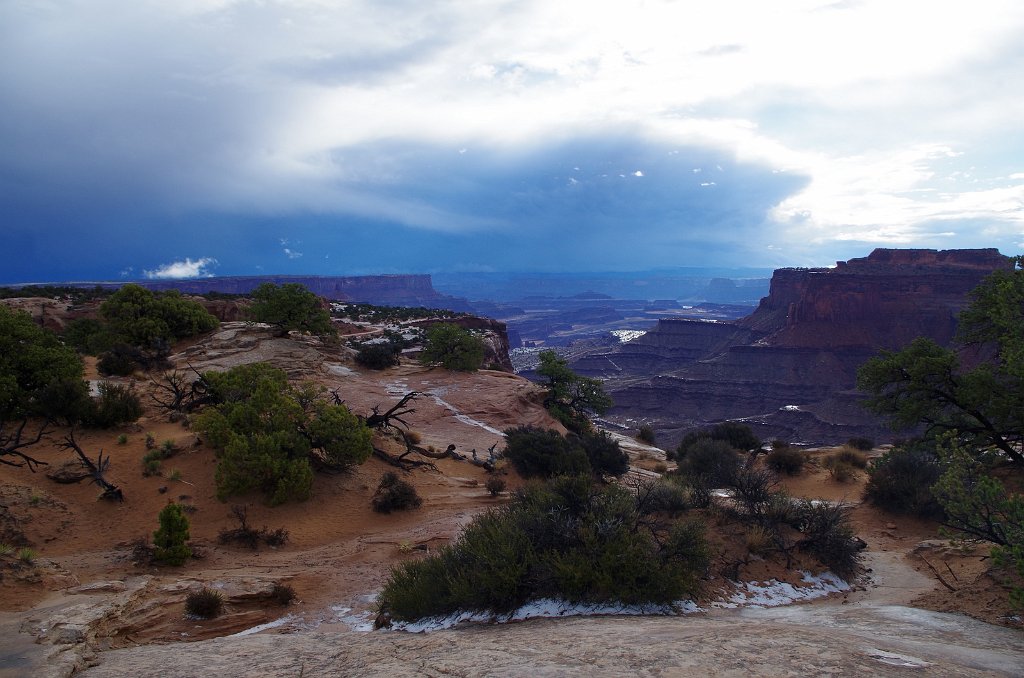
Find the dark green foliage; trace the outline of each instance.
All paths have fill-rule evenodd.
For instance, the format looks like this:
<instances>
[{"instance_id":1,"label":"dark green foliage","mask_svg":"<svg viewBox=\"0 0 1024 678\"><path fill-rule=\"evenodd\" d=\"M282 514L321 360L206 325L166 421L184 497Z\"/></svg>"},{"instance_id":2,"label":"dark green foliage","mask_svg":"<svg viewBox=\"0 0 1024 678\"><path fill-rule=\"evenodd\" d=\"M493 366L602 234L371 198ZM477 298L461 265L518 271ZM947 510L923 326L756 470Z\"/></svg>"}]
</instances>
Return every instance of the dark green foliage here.
<instances>
[{"instance_id":1,"label":"dark green foliage","mask_svg":"<svg viewBox=\"0 0 1024 678\"><path fill-rule=\"evenodd\" d=\"M159 528L153 533L154 553L154 560L159 564L176 566L184 564L193 554L187 543L189 539L189 522L180 505L171 503L163 508L159 515Z\"/></svg>"},{"instance_id":2,"label":"dark green foliage","mask_svg":"<svg viewBox=\"0 0 1024 678\"><path fill-rule=\"evenodd\" d=\"M503 454L523 476L530 477L537 476L546 478L561 475L588 474L591 469L587 454L575 440L564 437L556 431L529 426L520 426L505 431L506 439L506 448Z\"/></svg>"},{"instance_id":3,"label":"dark green foliage","mask_svg":"<svg viewBox=\"0 0 1024 678\"><path fill-rule=\"evenodd\" d=\"M100 354L97 363L97 369L100 374L106 376L131 376L139 366L139 360L142 356L142 352L136 348L122 343L116 343L107 350Z\"/></svg>"},{"instance_id":4,"label":"dark green foliage","mask_svg":"<svg viewBox=\"0 0 1024 678\"><path fill-rule=\"evenodd\" d=\"M401 479L393 472L387 472L382 477L372 500L373 510L380 513L390 513L394 511L416 509L422 504L422 500L418 495L414 487L409 483Z\"/></svg>"},{"instance_id":5,"label":"dark green foliage","mask_svg":"<svg viewBox=\"0 0 1024 678\"><path fill-rule=\"evenodd\" d=\"M568 429L581 434L591 430L590 417L593 414L601 415L608 411L613 404L599 380L578 375L569 368L567 361L552 350L539 352L540 364L536 371L538 375L545 378L548 391L544 404L551 414Z\"/></svg>"},{"instance_id":6,"label":"dark green foliage","mask_svg":"<svg viewBox=\"0 0 1024 678\"><path fill-rule=\"evenodd\" d=\"M791 476L799 475L806 461L806 454L801 450L787 445L776 447L767 455L766 462L769 468L779 473L784 473Z\"/></svg>"},{"instance_id":7,"label":"dark green foliage","mask_svg":"<svg viewBox=\"0 0 1024 678\"><path fill-rule=\"evenodd\" d=\"M194 425L219 452L216 474L218 497L223 500L231 496L256 490L263 493L271 505L290 500L304 500L310 496L313 476L313 464L334 470L343 470L366 460L371 453L370 432L345 406L326 403L311 389L296 389L289 386L284 372L266 364L258 363L236 367L225 372L203 374L217 405L202 413Z\"/></svg>"},{"instance_id":8,"label":"dark green foliage","mask_svg":"<svg viewBox=\"0 0 1024 678\"><path fill-rule=\"evenodd\" d=\"M191 617L201 619L214 619L222 613L224 606L224 599L222 594L214 589L205 587L196 591L191 591L186 595L185 604L186 614Z\"/></svg>"},{"instance_id":9,"label":"dark green foliage","mask_svg":"<svg viewBox=\"0 0 1024 678\"><path fill-rule=\"evenodd\" d=\"M619 443L613 439L609 434L603 431L580 436L579 441L589 461L591 469L595 474L602 475L621 476L629 470L629 457L620 447Z\"/></svg>"},{"instance_id":10,"label":"dark green foliage","mask_svg":"<svg viewBox=\"0 0 1024 678\"><path fill-rule=\"evenodd\" d=\"M285 336L291 330L323 336L336 334L330 319L330 314L318 297L301 284L289 283L279 286L272 283L262 283L252 294L253 304L250 311L255 322L267 323L275 327L280 335Z\"/></svg>"},{"instance_id":11,"label":"dark green foliage","mask_svg":"<svg viewBox=\"0 0 1024 678\"><path fill-rule=\"evenodd\" d=\"M642 424L639 429L636 436L636 439L648 445L655 445L656 441L656 436L653 427L648 424Z\"/></svg>"},{"instance_id":12,"label":"dark green foliage","mask_svg":"<svg viewBox=\"0 0 1024 678\"><path fill-rule=\"evenodd\" d=\"M130 345L148 349L162 343L167 344L214 329L218 324L216 318L209 313L197 302L187 299L175 290L155 293L138 285L126 284L109 297L101 306L101 313L113 333Z\"/></svg>"},{"instance_id":13,"label":"dark green foliage","mask_svg":"<svg viewBox=\"0 0 1024 678\"><path fill-rule=\"evenodd\" d=\"M440 365L446 369L456 371L477 371L483 363L485 351L483 341L469 330L450 323L438 323L426 329L426 343L420 355L420 361L425 365Z\"/></svg>"},{"instance_id":14,"label":"dark green foliage","mask_svg":"<svg viewBox=\"0 0 1024 678\"><path fill-rule=\"evenodd\" d=\"M677 455L678 474L696 479L701 478L704 483L717 487L724 486L730 482L740 466L740 457L735 448L726 441L707 438L698 438L685 448L681 446Z\"/></svg>"},{"instance_id":15,"label":"dark green foliage","mask_svg":"<svg viewBox=\"0 0 1024 678\"><path fill-rule=\"evenodd\" d=\"M735 450L745 452L760 448L762 443L749 426L738 422L725 421L709 428L693 431L685 435L678 448L679 453L702 439L708 439L726 442Z\"/></svg>"},{"instance_id":16,"label":"dark green foliage","mask_svg":"<svg viewBox=\"0 0 1024 678\"><path fill-rule=\"evenodd\" d=\"M144 412L139 398L131 387L102 381L99 385L99 398L90 400L90 406L83 417L83 423L87 426L99 428L109 428L136 421Z\"/></svg>"},{"instance_id":17,"label":"dark green foliage","mask_svg":"<svg viewBox=\"0 0 1024 678\"><path fill-rule=\"evenodd\" d=\"M733 492L736 501L745 517L760 521L777 495L778 478L770 470L748 466L741 466L734 471L727 485Z\"/></svg>"},{"instance_id":18,"label":"dark green foliage","mask_svg":"<svg viewBox=\"0 0 1024 678\"><path fill-rule=\"evenodd\" d=\"M886 511L916 515L923 518L941 518L943 514L941 506L930 489L938 480L943 471L941 464L934 451L923 445L913 445L894 448L872 462L868 471L869 475L865 490L865 498Z\"/></svg>"},{"instance_id":19,"label":"dark green foliage","mask_svg":"<svg viewBox=\"0 0 1024 678\"><path fill-rule=\"evenodd\" d=\"M53 333L36 325L27 313L12 310L0 303L0 423L36 416L47 418L74 418L89 391L83 379L84 369L81 360L72 349L63 345Z\"/></svg>"},{"instance_id":20,"label":"dark green foliage","mask_svg":"<svg viewBox=\"0 0 1024 678\"><path fill-rule=\"evenodd\" d=\"M866 452L872 450L876 443L871 439L863 437L851 437L845 445L854 449Z\"/></svg>"},{"instance_id":21,"label":"dark green foliage","mask_svg":"<svg viewBox=\"0 0 1024 678\"><path fill-rule=\"evenodd\" d=\"M356 362L365 367L377 370L382 370L399 364L400 349L389 342L372 344L366 342L360 346L355 357Z\"/></svg>"},{"instance_id":22,"label":"dark green foliage","mask_svg":"<svg viewBox=\"0 0 1024 678\"><path fill-rule=\"evenodd\" d=\"M495 497L505 491L506 487L506 482L503 478L496 476L490 476L485 483L485 487L491 496Z\"/></svg>"},{"instance_id":23,"label":"dark green foliage","mask_svg":"<svg viewBox=\"0 0 1024 678\"><path fill-rule=\"evenodd\" d=\"M66 326L62 335L63 341L81 353L88 355L98 355L111 349L118 339L107 324L97 319L86 318L71 321Z\"/></svg>"},{"instance_id":24,"label":"dark green foliage","mask_svg":"<svg viewBox=\"0 0 1024 678\"><path fill-rule=\"evenodd\" d=\"M823 501L815 501L804 499L797 504L797 527L804 535L798 545L800 549L815 556L832 571L842 577L847 577L856 571L860 563L863 544L855 537L849 522L849 506Z\"/></svg>"},{"instance_id":25,"label":"dark green foliage","mask_svg":"<svg viewBox=\"0 0 1024 678\"><path fill-rule=\"evenodd\" d=\"M0 465L26 466L31 470L44 463L25 451L40 440L52 421L77 422L90 403L87 384L83 379L83 363L74 350L61 344L54 334L36 325L28 314L10 309L0 303ZM43 418L43 423L28 432L29 418Z\"/></svg>"},{"instance_id":26,"label":"dark green foliage","mask_svg":"<svg viewBox=\"0 0 1024 678\"><path fill-rule=\"evenodd\" d=\"M939 442L938 451L946 470L931 490L942 506L946 516L945 524L968 539L979 539L993 543L992 554L997 565L1012 568L1020 577L1024 577L1024 495L1008 490L977 457L952 436L945 436ZM1011 590L1010 600L1016 606L1024 609L1024 587L1014 586Z\"/></svg>"},{"instance_id":27,"label":"dark green foliage","mask_svg":"<svg viewBox=\"0 0 1024 678\"><path fill-rule=\"evenodd\" d=\"M698 591L700 579L711 560L701 524L676 522L658 530L642 525L634 494L618 485L597 489L585 478L558 478L545 485L532 485L517 493L510 504L477 517L454 544L425 559L405 562L394 568L379 598L382 610L397 620L411 620L465 610L501 613L511 611L533 599L558 598L577 603L667 604Z\"/></svg>"}]
</instances>

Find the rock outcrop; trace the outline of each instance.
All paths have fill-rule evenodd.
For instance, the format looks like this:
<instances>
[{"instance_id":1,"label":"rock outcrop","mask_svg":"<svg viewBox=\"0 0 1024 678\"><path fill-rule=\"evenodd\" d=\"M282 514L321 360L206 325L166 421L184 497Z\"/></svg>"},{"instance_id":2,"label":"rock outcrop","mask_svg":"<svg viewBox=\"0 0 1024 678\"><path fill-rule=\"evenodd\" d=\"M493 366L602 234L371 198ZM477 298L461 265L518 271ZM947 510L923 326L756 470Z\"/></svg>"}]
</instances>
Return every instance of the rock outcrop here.
<instances>
[{"instance_id":1,"label":"rock outcrop","mask_svg":"<svg viewBox=\"0 0 1024 678\"><path fill-rule=\"evenodd\" d=\"M991 272L1010 266L1009 259L995 250L877 250L867 257L838 263L835 268L776 270L769 293L751 315L734 322L663 321L644 336L615 349L582 357L572 366L582 373L604 377L616 404L609 418L626 424L646 420L664 433L659 439L673 442L684 430L727 419L743 419L763 436L815 443L838 443L855 434L884 439L893 435L881 421L862 410L855 387L857 368L880 349L898 349L920 335L947 345L954 337L958 313L969 303L969 292Z\"/></svg>"}]
</instances>

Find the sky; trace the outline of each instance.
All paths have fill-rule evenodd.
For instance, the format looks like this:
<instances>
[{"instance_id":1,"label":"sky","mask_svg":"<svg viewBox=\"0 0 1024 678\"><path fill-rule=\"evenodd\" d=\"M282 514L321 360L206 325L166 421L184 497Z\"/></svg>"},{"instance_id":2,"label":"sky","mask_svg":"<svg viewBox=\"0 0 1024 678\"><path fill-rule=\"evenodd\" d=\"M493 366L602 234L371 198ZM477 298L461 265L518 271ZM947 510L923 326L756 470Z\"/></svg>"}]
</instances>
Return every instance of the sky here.
<instances>
[{"instance_id":1,"label":"sky","mask_svg":"<svg viewBox=\"0 0 1024 678\"><path fill-rule=\"evenodd\" d=\"M1005 254L1024 253L1024 2L1017 0L730 0L502 1L354 0L3 0L0 11L0 282L161 278L219 275L527 271L620 271L681 266L820 266L869 253L874 247L998 248Z\"/></svg>"}]
</instances>

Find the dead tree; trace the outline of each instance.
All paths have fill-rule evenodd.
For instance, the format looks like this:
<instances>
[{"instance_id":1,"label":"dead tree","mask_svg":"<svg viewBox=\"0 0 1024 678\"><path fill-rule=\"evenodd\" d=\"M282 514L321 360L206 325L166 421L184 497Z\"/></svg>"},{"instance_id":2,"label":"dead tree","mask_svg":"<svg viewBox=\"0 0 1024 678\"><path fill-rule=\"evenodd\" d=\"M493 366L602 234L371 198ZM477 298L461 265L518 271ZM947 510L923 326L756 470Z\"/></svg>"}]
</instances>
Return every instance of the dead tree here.
<instances>
[{"instance_id":1,"label":"dead tree","mask_svg":"<svg viewBox=\"0 0 1024 678\"><path fill-rule=\"evenodd\" d=\"M151 377L151 381L160 391L159 395L151 393L151 399L159 406L173 413L189 413L201 405L212 402L213 398L209 392L209 387L202 374L189 364L189 368L194 372L197 378L190 381L187 375L175 370L169 373L164 373L159 382Z\"/></svg>"},{"instance_id":2,"label":"dead tree","mask_svg":"<svg viewBox=\"0 0 1024 678\"><path fill-rule=\"evenodd\" d=\"M413 468L428 468L437 472L437 467L431 462L409 458L413 453L435 459L444 458L447 454L432 452L413 443L407 434L408 424L402 417L416 411L408 405L423 394L413 391L404 395L396 404L381 414L379 405L373 407L371 415L364 420L368 428L391 433L401 438L406 449L402 454L395 456L375 446L373 448L374 455L392 465L407 471Z\"/></svg>"},{"instance_id":3,"label":"dead tree","mask_svg":"<svg viewBox=\"0 0 1024 678\"><path fill-rule=\"evenodd\" d=\"M51 422L48 420L41 424L34 438L25 438L25 429L28 423L27 417L10 430L6 421L0 421L0 464L18 467L27 467L31 472L35 472L37 467L49 465L44 461L40 460L26 453L23 449L38 443L49 428ZM7 459L11 456L15 459Z\"/></svg>"},{"instance_id":4,"label":"dead tree","mask_svg":"<svg viewBox=\"0 0 1024 678\"><path fill-rule=\"evenodd\" d=\"M392 421L396 421L408 429L409 425L400 417L415 412L415 408L407 407L407 404L417 399L422 394L416 391L412 391L404 395L398 403L384 413L380 413L379 409L379 405L372 407L373 414L366 418L366 425L372 429L379 429L398 428Z\"/></svg>"},{"instance_id":5,"label":"dead tree","mask_svg":"<svg viewBox=\"0 0 1024 678\"><path fill-rule=\"evenodd\" d=\"M123 491L105 479L104 475L110 464L109 456L104 458L101 449L95 464L89 459L75 439L73 429L60 446L66 449L71 449L76 452L82 464L89 469L92 481L104 490L99 498L120 502L124 501Z\"/></svg>"}]
</instances>

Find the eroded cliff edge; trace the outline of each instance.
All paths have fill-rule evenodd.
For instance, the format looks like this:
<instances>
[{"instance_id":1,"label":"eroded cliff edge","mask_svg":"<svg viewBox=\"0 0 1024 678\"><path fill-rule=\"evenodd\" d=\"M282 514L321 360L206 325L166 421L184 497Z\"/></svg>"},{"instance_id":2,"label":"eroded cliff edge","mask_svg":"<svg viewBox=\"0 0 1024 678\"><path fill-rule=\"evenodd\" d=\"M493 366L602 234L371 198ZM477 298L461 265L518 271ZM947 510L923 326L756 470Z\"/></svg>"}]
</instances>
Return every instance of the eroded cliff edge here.
<instances>
[{"instance_id":1,"label":"eroded cliff edge","mask_svg":"<svg viewBox=\"0 0 1024 678\"><path fill-rule=\"evenodd\" d=\"M727 419L743 419L763 437L817 443L837 443L857 434L884 440L893 436L883 422L861 409L855 385L857 368L880 349L897 349L920 335L948 345L955 334L958 313L968 304L970 291L991 272L1010 267L1010 259L994 249L959 250L877 249L868 256L837 263L835 268L781 269L774 272L769 293L752 314L734 323L665 319L643 337L608 351L581 357L572 365L578 372L604 378L616 404L608 418L619 423L649 422L662 434L662 444L673 444L684 430Z\"/></svg>"}]
</instances>

